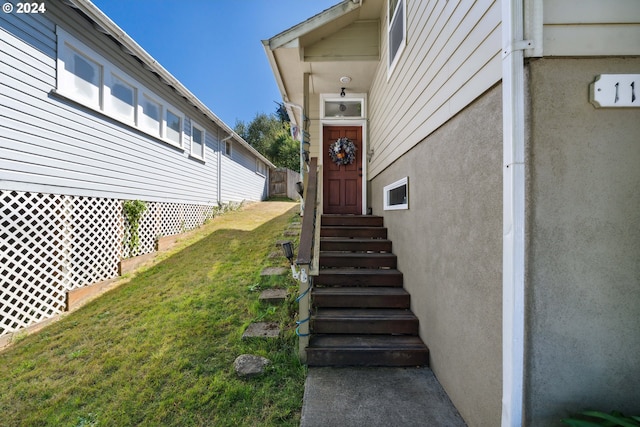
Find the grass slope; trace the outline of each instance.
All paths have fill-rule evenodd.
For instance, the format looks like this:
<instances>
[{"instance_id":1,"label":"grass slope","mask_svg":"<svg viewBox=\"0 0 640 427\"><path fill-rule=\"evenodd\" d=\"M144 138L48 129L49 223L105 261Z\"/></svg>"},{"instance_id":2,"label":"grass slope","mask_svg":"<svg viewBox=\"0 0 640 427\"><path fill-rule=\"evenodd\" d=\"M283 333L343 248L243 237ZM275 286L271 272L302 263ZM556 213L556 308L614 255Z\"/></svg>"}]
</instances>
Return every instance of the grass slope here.
<instances>
[{"instance_id":1,"label":"grass slope","mask_svg":"<svg viewBox=\"0 0 640 427\"><path fill-rule=\"evenodd\" d=\"M139 272L128 282L36 334L26 337L0 355L0 426L199 426L203 425L238 426L298 425L306 370L297 360L293 327L294 295L274 312L258 301L258 289L272 286L278 281L294 289L289 274L276 280L260 278L260 271L266 266L287 265L282 257L269 258L287 225L296 217L294 203L266 202L248 206L240 211L228 213L208 223L189 241L163 256L158 263ZM238 378L232 366L235 358L244 352L268 357L273 362L263 376L250 379ZM257 318L280 322L284 331L280 339L241 339L246 326Z\"/></svg>"}]
</instances>

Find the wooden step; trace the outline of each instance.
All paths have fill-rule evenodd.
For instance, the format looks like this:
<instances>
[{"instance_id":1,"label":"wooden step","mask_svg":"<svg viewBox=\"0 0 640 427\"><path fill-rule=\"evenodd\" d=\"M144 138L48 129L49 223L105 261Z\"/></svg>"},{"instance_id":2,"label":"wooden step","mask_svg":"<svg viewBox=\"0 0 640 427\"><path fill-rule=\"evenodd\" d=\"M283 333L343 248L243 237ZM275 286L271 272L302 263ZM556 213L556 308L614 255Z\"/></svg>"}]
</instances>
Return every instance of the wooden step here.
<instances>
[{"instance_id":1,"label":"wooden step","mask_svg":"<svg viewBox=\"0 0 640 427\"><path fill-rule=\"evenodd\" d=\"M429 362L429 350L418 336L350 335L317 335L310 338L310 345L306 348L307 358L307 365L312 366L387 366L394 367L427 366Z\"/></svg>"},{"instance_id":2,"label":"wooden step","mask_svg":"<svg viewBox=\"0 0 640 427\"><path fill-rule=\"evenodd\" d=\"M392 241L385 239L357 238L348 239L336 238L321 238L320 245L320 251L334 251L357 252L392 252Z\"/></svg>"},{"instance_id":3,"label":"wooden step","mask_svg":"<svg viewBox=\"0 0 640 427\"><path fill-rule=\"evenodd\" d=\"M321 222L321 226L358 226L383 227L383 217L379 216L365 215L326 215L322 215Z\"/></svg>"},{"instance_id":4,"label":"wooden step","mask_svg":"<svg viewBox=\"0 0 640 427\"><path fill-rule=\"evenodd\" d=\"M387 239L387 229L383 227L348 226L322 226L320 234L321 237L338 237L361 238L376 238Z\"/></svg>"},{"instance_id":5,"label":"wooden step","mask_svg":"<svg viewBox=\"0 0 640 427\"><path fill-rule=\"evenodd\" d=\"M410 306L410 294L402 288L394 287L334 287L324 288L314 287L312 291L312 301L314 307L369 308L395 308L408 309Z\"/></svg>"},{"instance_id":6,"label":"wooden step","mask_svg":"<svg viewBox=\"0 0 640 427\"><path fill-rule=\"evenodd\" d=\"M362 286L379 287L377 286L388 287L403 287L403 274L396 269L370 269L336 268L334 269L323 269L319 271L319 275L314 278L314 286L344 286L349 287Z\"/></svg>"},{"instance_id":7,"label":"wooden step","mask_svg":"<svg viewBox=\"0 0 640 427\"><path fill-rule=\"evenodd\" d=\"M318 308L311 318L311 331L315 334L395 334L418 335L418 319L410 310L400 309L377 309L325 308Z\"/></svg>"},{"instance_id":8,"label":"wooden step","mask_svg":"<svg viewBox=\"0 0 640 427\"><path fill-rule=\"evenodd\" d=\"M369 268L373 269L380 268L397 268L397 256L391 253L338 252L326 251L320 251L319 264L320 268L352 267L355 268Z\"/></svg>"}]
</instances>

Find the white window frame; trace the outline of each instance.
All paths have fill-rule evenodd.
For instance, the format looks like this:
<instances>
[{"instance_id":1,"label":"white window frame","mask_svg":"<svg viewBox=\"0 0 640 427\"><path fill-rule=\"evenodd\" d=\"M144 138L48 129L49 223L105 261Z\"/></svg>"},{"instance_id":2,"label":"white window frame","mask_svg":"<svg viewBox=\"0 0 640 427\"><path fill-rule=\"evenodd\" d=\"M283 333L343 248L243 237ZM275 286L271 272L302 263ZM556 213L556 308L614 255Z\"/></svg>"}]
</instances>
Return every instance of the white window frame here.
<instances>
[{"instance_id":1,"label":"white window frame","mask_svg":"<svg viewBox=\"0 0 640 427\"><path fill-rule=\"evenodd\" d=\"M365 94L357 93L351 94L346 94L345 97L336 96L331 94L321 94L320 106L321 112L321 118L329 120L352 120L365 119L367 114L366 107L367 103ZM360 102L361 106L361 116L326 116L326 103L337 102L341 101L356 102Z\"/></svg>"},{"instance_id":2,"label":"white window frame","mask_svg":"<svg viewBox=\"0 0 640 427\"><path fill-rule=\"evenodd\" d=\"M192 119L191 123L191 127L190 150L190 155L193 157L204 161L205 159L206 135L206 131L204 127L196 123ZM202 135L201 151L200 153L194 152L194 139L193 137L194 133L194 129L200 131Z\"/></svg>"},{"instance_id":3,"label":"white window frame","mask_svg":"<svg viewBox=\"0 0 640 427\"><path fill-rule=\"evenodd\" d=\"M93 109L103 109L103 93L105 70L103 65L92 55L88 54L87 49L84 45L78 44L71 44L63 40L59 40L57 64L58 69L57 82L58 91L62 92L68 97L76 101ZM97 99L85 97L79 94L76 89L75 80L78 77L73 73L66 70L65 64L74 60L73 56L80 56L87 62L95 64L99 73L97 91Z\"/></svg>"},{"instance_id":4,"label":"white window frame","mask_svg":"<svg viewBox=\"0 0 640 427\"><path fill-rule=\"evenodd\" d=\"M183 131L184 127L185 119L184 115L170 105L165 107L164 111L163 120L163 138L168 142L179 147L183 146L184 135ZM178 141L174 141L173 139L169 138L168 134L169 128L167 120L167 113L170 113L179 118Z\"/></svg>"},{"instance_id":5,"label":"white window frame","mask_svg":"<svg viewBox=\"0 0 640 427\"><path fill-rule=\"evenodd\" d=\"M138 90L135 84L134 84L126 78L118 73L111 71L109 74L107 84L104 85L108 88L109 96L113 96L111 94L115 79L119 80L126 85L130 86L133 92L133 96L132 115L127 116L116 110L116 109L111 102L107 102L107 95L104 101L105 105L104 109L106 113L113 117L117 117L121 121L133 126L135 126L137 122L138 107Z\"/></svg>"},{"instance_id":6,"label":"white window frame","mask_svg":"<svg viewBox=\"0 0 640 427\"><path fill-rule=\"evenodd\" d=\"M388 15L387 20L387 42L388 58L387 62L388 68L387 78L388 80L395 69L404 50L406 45L407 35L407 25L406 0L398 0L395 11L390 11L391 0L387 0L387 11ZM398 14L401 9L402 13L402 33L403 35L402 40L394 56L392 58L391 39L391 31L398 18Z\"/></svg>"},{"instance_id":7,"label":"white window frame","mask_svg":"<svg viewBox=\"0 0 640 427\"><path fill-rule=\"evenodd\" d=\"M228 157L231 158L233 149L231 140L225 140L223 144L223 154Z\"/></svg>"},{"instance_id":8,"label":"white window frame","mask_svg":"<svg viewBox=\"0 0 640 427\"><path fill-rule=\"evenodd\" d=\"M257 158L256 159L256 174L257 174L261 176L266 177L267 170L267 166L264 162Z\"/></svg>"},{"instance_id":9,"label":"white window frame","mask_svg":"<svg viewBox=\"0 0 640 427\"><path fill-rule=\"evenodd\" d=\"M109 61L57 25L56 29L57 41L57 73L55 93L119 122L127 125L177 148L183 149L185 116L181 111L159 97L153 92L115 66ZM65 69L65 62L71 60L71 54L77 54L97 64L100 68L99 103L76 94L74 81L75 75ZM111 97L112 75L130 86L134 89L134 120L114 110L110 101L104 98ZM141 123L142 105L145 97L159 105L159 122L158 129L150 129ZM166 117L165 112L169 110L181 119L180 144L167 137Z\"/></svg>"},{"instance_id":10,"label":"white window frame","mask_svg":"<svg viewBox=\"0 0 640 427\"><path fill-rule=\"evenodd\" d=\"M162 138L163 134L164 107L162 102L153 95L148 92L143 92L140 98L140 101L138 105L138 127L145 132L153 136ZM144 123L145 118L144 105L146 101L156 105L158 109L157 129L156 126L151 127Z\"/></svg>"},{"instance_id":11,"label":"white window frame","mask_svg":"<svg viewBox=\"0 0 640 427\"><path fill-rule=\"evenodd\" d=\"M409 209L409 183L408 177L405 177L393 183L388 185L383 188L383 210L405 210ZM406 203L402 204L390 205L389 203L390 199L389 194L392 190L402 187L402 186L406 186Z\"/></svg>"}]
</instances>

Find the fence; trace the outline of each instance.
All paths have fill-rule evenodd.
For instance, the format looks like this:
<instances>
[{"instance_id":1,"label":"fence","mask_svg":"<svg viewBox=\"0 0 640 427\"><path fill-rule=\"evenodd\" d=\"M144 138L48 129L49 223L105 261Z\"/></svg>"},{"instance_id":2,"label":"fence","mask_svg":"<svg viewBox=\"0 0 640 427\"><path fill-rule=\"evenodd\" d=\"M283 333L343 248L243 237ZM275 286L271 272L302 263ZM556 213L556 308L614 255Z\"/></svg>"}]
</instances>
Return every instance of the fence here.
<instances>
[{"instance_id":1,"label":"fence","mask_svg":"<svg viewBox=\"0 0 640 427\"><path fill-rule=\"evenodd\" d=\"M270 173L269 182L269 193L270 197L287 197L293 200L299 200L299 196L296 183L300 181L300 173L284 168L278 168Z\"/></svg>"},{"instance_id":2,"label":"fence","mask_svg":"<svg viewBox=\"0 0 640 427\"><path fill-rule=\"evenodd\" d=\"M129 256L129 247L123 243L129 238L122 212L122 200L0 190L0 336L15 331L47 319L64 311L67 291L116 277L120 260ZM213 216L214 206L171 203L148 202L139 230L140 243L135 255L141 255L155 251L156 238L180 233L197 227Z\"/></svg>"}]
</instances>

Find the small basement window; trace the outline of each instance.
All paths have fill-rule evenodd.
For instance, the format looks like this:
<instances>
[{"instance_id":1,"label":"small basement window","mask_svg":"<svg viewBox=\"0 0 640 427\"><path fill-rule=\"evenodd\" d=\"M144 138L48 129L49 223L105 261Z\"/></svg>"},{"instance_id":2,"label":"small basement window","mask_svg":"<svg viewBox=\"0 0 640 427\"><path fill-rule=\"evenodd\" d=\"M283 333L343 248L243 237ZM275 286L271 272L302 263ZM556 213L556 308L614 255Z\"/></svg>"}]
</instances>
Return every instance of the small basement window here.
<instances>
[{"instance_id":1,"label":"small basement window","mask_svg":"<svg viewBox=\"0 0 640 427\"><path fill-rule=\"evenodd\" d=\"M409 207L408 176L389 185L385 186L383 190L384 210L404 210L409 209Z\"/></svg>"}]
</instances>

